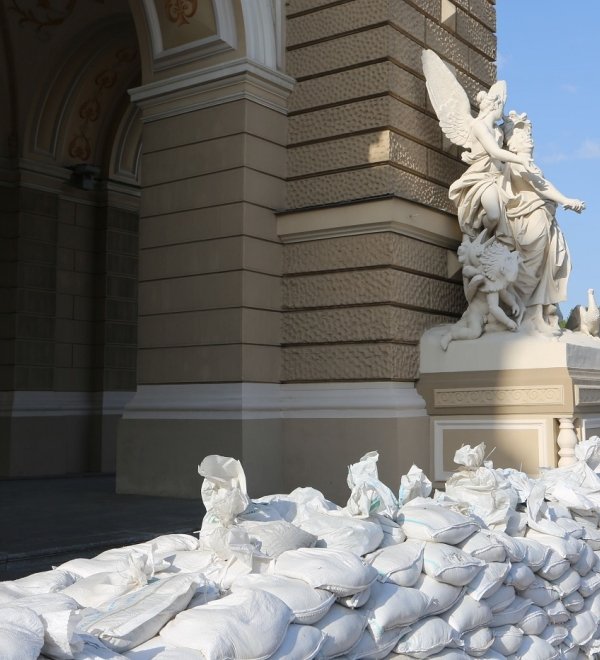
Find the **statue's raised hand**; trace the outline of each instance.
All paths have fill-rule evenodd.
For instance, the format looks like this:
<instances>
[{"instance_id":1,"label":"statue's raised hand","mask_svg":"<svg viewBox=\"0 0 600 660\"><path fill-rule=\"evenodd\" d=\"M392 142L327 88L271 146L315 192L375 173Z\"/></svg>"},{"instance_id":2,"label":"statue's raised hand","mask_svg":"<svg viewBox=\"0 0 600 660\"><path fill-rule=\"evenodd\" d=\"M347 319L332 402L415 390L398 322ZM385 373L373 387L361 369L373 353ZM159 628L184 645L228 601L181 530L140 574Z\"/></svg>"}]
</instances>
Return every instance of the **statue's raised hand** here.
<instances>
[{"instance_id":1,"label":"statue's raised hand","mask_svg":"<svg viewBox=\"0 0 600 660\"><path fill-rule=\"evenodd\" d=\"M567 199L565 203L563 204L563 208L568 210L572 210L578 213L580 213L586 208L585 204L582 200L574 199Z\"/></svg>"}]
</instances>

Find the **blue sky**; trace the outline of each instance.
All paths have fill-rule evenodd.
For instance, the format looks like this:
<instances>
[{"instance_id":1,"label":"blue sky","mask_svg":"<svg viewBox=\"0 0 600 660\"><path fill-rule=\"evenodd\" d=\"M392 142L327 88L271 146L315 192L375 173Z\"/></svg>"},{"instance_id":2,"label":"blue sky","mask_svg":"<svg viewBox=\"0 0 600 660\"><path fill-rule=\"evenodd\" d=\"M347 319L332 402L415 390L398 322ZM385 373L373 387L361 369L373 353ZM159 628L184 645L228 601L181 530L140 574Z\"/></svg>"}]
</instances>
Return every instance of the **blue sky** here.
<instances>
[{"instance_id":1,"label":"blue sky","mask_svg":"<svg viewBox=\"0 0 600 660\"><path fill-rule=\"evenodd\" d=\"M497 0L498 78L506 80L508 87L508 101L505 109L527 112L532 122L535 145L534 159L547 178L566 196L584 199L587 208L581 215L560 209L557 216L570 248L573 265L566 302L560 305L565 318L573 306L587 301L587 288L595 288L596 300L600 301L600 0Z\"/></svg>"}]
</instances>

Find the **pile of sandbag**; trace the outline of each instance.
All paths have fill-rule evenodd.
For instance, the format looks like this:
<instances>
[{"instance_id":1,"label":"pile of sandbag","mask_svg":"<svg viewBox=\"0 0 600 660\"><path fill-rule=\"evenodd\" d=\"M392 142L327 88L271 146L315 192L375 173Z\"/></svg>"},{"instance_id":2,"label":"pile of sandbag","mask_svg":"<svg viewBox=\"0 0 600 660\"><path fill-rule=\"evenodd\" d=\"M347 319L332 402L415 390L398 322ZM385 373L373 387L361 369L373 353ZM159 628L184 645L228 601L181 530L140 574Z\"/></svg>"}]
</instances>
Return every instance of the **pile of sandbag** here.
<instances>
[{"instance_id":1,"label":"pile of sandbag","mask_svg":"<svg viewBox=\"0 0 600 660\"><path fill-rule=\"evenodd\" d=\"M577 446L578 463L568 468L545 470L536 481L515 470L497 470L485 458L485 446L461 448L454 457L459 467L441 492L431 495L431 481L415 466L401 478L397 496L377 478L377 452L369 453L348 469L349 501L341 508L310 487L252 500L248 497L242 465L232 458L208 456L198 470L204 478L202 496L207 512L198 538L179 534L163 536L146 543L110 550L92 559L75 559L50 571L0 584L0 656L3 660L38 658L89 660L126 658L138 660L249 659L309 660L313 658L521 658L529 660L592 658L600 653L600 476L600 439L594 438Z\"/></svg>"}]
</instances>

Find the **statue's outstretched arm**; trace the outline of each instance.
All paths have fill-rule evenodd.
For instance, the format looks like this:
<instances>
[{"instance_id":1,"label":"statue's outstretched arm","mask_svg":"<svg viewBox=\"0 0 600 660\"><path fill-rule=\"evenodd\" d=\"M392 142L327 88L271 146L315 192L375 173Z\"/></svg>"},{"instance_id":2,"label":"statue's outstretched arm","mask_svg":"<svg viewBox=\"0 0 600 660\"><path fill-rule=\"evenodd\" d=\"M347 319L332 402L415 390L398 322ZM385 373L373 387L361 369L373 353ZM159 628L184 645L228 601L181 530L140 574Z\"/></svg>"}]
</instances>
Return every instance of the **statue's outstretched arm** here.
<instances>
[{"instance_id":1,"label":"statue's outstretched arm","mask_svg":"<svg viewBox=\"0 0 600 660\"><path fill-rule=\"evenodd\" d=\"M556 203L567 209L571 209L579 213L585 209L585 203L581 200L569 198L559 191L552 183L547 180L540 174L534 174L528 173L525 175L529 182L539 195L545 199Z\"/></svg>"}]
</instances>

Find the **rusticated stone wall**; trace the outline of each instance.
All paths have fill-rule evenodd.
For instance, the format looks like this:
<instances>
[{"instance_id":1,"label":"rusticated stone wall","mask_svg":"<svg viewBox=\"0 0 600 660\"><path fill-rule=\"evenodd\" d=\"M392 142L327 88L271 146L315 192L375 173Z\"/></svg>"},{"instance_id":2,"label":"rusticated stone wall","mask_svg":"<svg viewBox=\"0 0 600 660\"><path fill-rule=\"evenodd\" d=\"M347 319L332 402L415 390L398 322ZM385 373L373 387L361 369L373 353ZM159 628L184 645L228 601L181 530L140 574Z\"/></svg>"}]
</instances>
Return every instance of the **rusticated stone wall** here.
<instances>
[{"instance_id":1,"label":"rusticated stone wall","mask_svg":"<svg viewBox=\"0 0 600 660\"><path fill-rule=\"evenodd\" d=\"M418 368L418 341L423 331L433 325L455 321L463 306L462 286L447 277L447 249L393 233L375 233L290 244L286 246L284 267L288 275L284 281L284 309L283 334L285 338L283 379L287 381L368 380L415 380Z\"/></svg>"},{"instance_id":2,"label":"rusticated stone wall","mask_svg":"<svg viewBox=\"0 0 600 660\"><path fill-rule=\"evenodd\" d=\"M288 208L297 208L388 195L395 195L450 212L454 211L447 198L447 187L463 170L456 148L444 140L428 101L421 66L422 48L432 48L455 68L458 78L472 98L495 80L495 8L489 0L352 0L343 1L290 0L288 4L288 71L298 82L290 99Z\"/></svg>"},{"instance_id":3,"label":"rusticated stone wall","mask_svg":"<svg viewBox=\"0 0 600 660\"><path fill-rule=\"evenodd\" d=\"M289 101L288 209L297 213L300 225L310 217L311 231L304 241L296 235L284 248L283 380L289 382L341 380L416 380L418 369L418 342L422 332L433 325L455 321L465 307L464 296L453 262L456 245L454 207L448 199L448 186L465 170L457 148L444 139L428 99L420 58L423 48L433 49L452 66L471 98L495 82L495 8L491 0L291 0L287 3L288 71L298 80ZM369 233L339 225L333 233L324 225L319 235L319 215L324 207L376 200L371 208L397 197L409 204L393 206L404 228L369 227L368 207L361 220ZM414 209L420 206L435 210L449 228L446 236L420 237L410 230Z\"/></svg>"}]
</instances>

